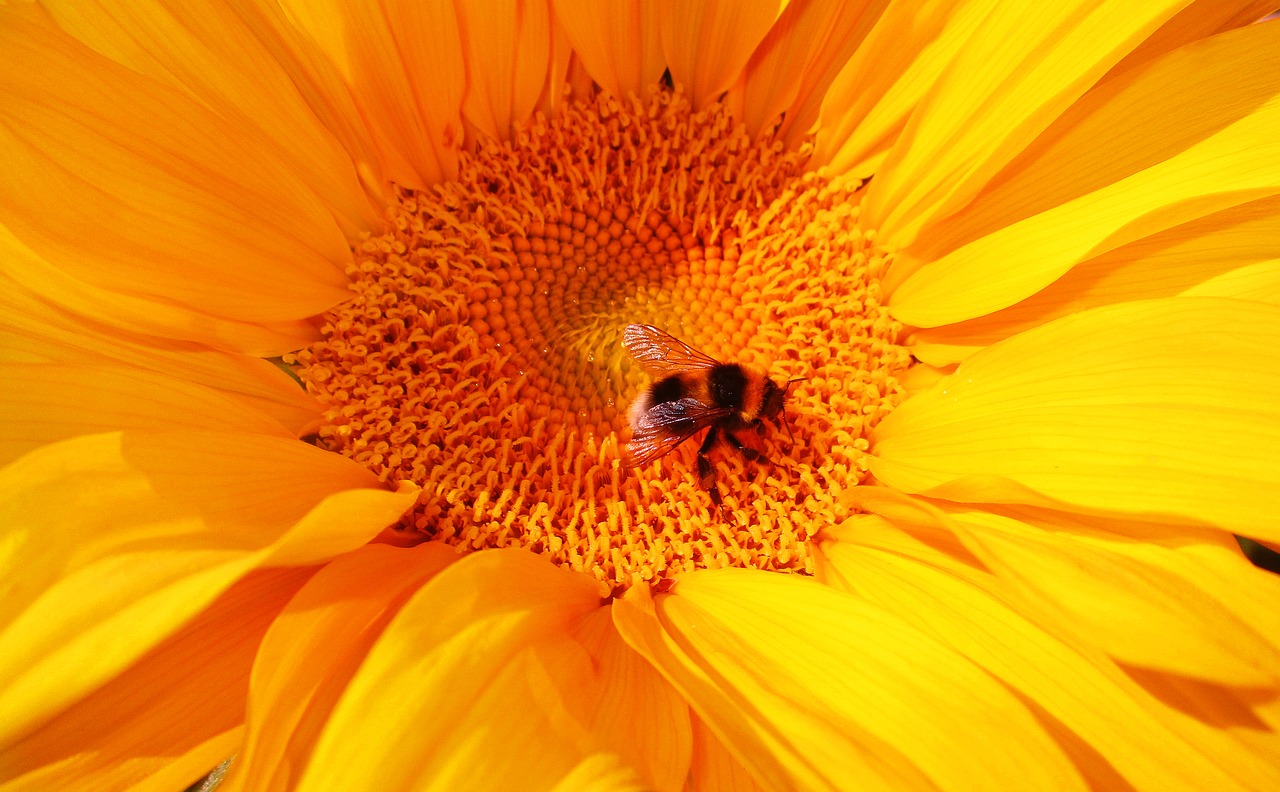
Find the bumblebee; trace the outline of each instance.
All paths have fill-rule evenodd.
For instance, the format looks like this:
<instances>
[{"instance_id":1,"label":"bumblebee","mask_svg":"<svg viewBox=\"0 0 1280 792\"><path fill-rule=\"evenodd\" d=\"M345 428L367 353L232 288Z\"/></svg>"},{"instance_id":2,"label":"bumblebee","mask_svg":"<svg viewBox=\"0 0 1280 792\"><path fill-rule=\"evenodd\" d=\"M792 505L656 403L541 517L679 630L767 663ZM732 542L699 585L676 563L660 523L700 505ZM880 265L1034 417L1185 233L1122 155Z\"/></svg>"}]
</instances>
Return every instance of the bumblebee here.
<instances>
[{"instance_id":1,"label":"bumblebee","mask_svg":"<svg viewBox=\"0 0 1280 792\"><path fill-rule=\"evenodd\" d=\"M627 352L655 381L632 405L628 414L633 436L627 446L628 465L640 468L666 455L703 429L708 430L697 453L697 472L700 485L707 490L716 508L722 505L710 452L721 439L750 461L761 459L758 451L742 443L737 434L746 428L762 431L764 419L785 418L783 411L788 387L797 379L781 384L759 369L736 363L720 363L661 330L648 325L628 325L621 340Z\"/></svg>"}]
</instances>

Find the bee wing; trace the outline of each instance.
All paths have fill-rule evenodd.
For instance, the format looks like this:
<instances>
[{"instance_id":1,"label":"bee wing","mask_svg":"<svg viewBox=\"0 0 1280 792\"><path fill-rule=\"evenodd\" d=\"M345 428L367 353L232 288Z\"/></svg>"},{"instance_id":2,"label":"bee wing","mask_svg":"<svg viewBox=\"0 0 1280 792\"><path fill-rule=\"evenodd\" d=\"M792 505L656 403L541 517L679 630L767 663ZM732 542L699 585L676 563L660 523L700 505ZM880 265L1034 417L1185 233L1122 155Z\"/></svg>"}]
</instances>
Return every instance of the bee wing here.
<instances>
[{"instance_id":1,"label":"bee wing","mask_svg":"<svg viewBox=\"0 0 1280 792\"><path fill-rule=\"evenodd\" d=\"M633 419L633 435L627 446L628 463L633 467L641 467L664 456L702 429L730 415L733 411L728 408L711 407L693 398L684 398L655 404Z\"/></svg>"},{"instance_id":2,"label":"bee wing","mask_svg":"<svg viewBox=\"0 0 1280 792\"><path fill-rule=\"evenodd\" d=\"M653 326L632 324L626 327L623 333L622 342L629 355L652 376L663 376L689 370L711 368L718 365L717 361Z\"/></svg>"}]
</instances>

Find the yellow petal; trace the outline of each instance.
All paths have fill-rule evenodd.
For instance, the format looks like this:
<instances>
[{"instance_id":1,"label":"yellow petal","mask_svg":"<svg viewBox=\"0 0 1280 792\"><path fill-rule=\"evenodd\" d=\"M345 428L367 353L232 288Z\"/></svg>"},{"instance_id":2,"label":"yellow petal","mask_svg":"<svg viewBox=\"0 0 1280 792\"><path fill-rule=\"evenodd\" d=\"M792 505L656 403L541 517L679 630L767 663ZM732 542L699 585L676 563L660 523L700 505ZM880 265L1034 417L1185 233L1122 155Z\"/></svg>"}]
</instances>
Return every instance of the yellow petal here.
<instances>
[{"instance_id":1,"label":"yellow petal","mask_svg":"<svg viewBox=\"0 0 1280 792\"><path fill-rule=\"evenodd\" d=\"M980 197L928 231L903 257L908 275L889 299L896 317L915 326L933 326L965 320L1009 306L1046 286L1076 264L1120 246L1201 217L1280 192L1280 144L1272 133L1280 122L1280 26L1256 25L1190 45L1128 72L1088 93L1027 148ZM912 262L928 262L911 273Z\"/></svg>"},{"instance_id":2,"label":"yellow petal","mask_svg":"<svg viewBox=\"0 0 1280 792\"><path fill-rule=\"evenodd\" d=\"M710 3L691 0L663 0L657 18L664 55L674 83L681 86L696 109L714 101L734 83L745 64L778 15L779 7L777 0L714 0Z\"/></svg>"},{"instance_id":3,"label":"yellow petal","mask_svg":"<svg viewBox=\"0 0 1280 792\"><path fill-rule=\"evenodd\" d=\"M1219 211L1128 244L1076 266L1041 291L1005 309L959 323L921 330L914 335L912 350L920 358L939 365L956 362L990 344L1056 318L1096 306L1132 300L1182 295L1225 296L1276 302L1275 262L1280 256L1280 195Z\"/></svg>"},{"instance_id":4,"label":"yellow petal","mask_svg":"<svg viewBox=\"0 0 1280 792\"><path fill-rule=\"evenodd\" d=\"M794 144L808 134L816 121L826 90L874 25L887 4L887 0L860 0L856 3L837 0L818 0L817 2L789 3L751 56L737 85L732 88L727 100L736 117L742 119L751 135L759 134L783 116L780 131L789 144Z\"/></svg>"},{"instance_id":5,"label":"yellow petal","mask_svg":"<svg viewBox=\"0 0 1280 792\"><path fill-rule=\"evenodd\" d=\"M1234 297L1260 301L1275 305L1280 305L1280 258L1267 261L1235 269L1213 277L1187 290L1184 294L1188 296L1211 296Z\"/></svg>"},{"instance_id":6,"label":"yellow petal","mask_svg":"<svg viewBox=\"0 0 1280 792\"><path fill-rule=\"evenodd\" d=\"M315 43L351 87L351 93L381 159L383 175L402 186L418 188L457 176L458 155L463 143L461 106L466 74L461 38L452 2L399 0L354 5L336 0L288 0L282 4L289 22ZM271 27L287 35L277 20L267 20Z\"/></svg>"},{"instance_id":7,"label":"yellow petal","mask_svg":"<svg viewBox=\"0 0 1280 792\"><path fill-rule=\"evenodd\" d=\"M56 0L41 5L62 28L103 55L149 76L188 91L245 131L252 130L259 149L267 150L328 207L351 239L381 220L361 188L352 154L327 130L296 84L297 68L262 43L252 25L253 13L212 1L178 5L147 2L114 3L98 0ZM352 120L359 122L352 107Z\"/></svg>"},{"instance_id":8,"label":"yellow petal","mask_svg":"<svg viewBox=\"0 0 1280 792\"><path fill-rule=\"evenodd\" d=\"M601 753L623 755L618 746L601 745L614 733L611 725L593 733L593 728L631 717L641 724L662 719L642 711L593 711L592 702L624 704L634 699L661 708L651 686L642 684L630 692L610 687L640 683L642 678L593 653L574 631L602 606L596 582L582 575L562 570L523 550L492 550L467 555L434 577L414 595L384 631L347 688L321 734L299 788L348 790L375 776L382 790L550 789L587 757Z\"/></svg>"},{"instance_id":9,"label":"yellow petal","mask_svg":"<svg viewBox=\"0 0 1280 792\"><path fill-rule=\"evenodd\" d=\"M211 389L167 376L126 367L77 364L0 364L0 414L23 417L22 421L6 421L0 429L0 464L5 464L40 445L76 436L114 430L144 429L201 432L234 432L291 437L276 421L241 402Z\"/></svg>"},{"instance_id":10,"label":"yellow petal","mask_svg":"<svg viewBox=\"0 0 1280 792\"><path fill-rule=\"evenodd\" d=\"M1055 633L1056 619L1034 619L1010 606L1010 593L996 577L975 572L963 575L938 569L929 556L916 556L905 533L891 550L867 546L863 540L869 527L882 534L893 531L880 517L868 515L848 522L823 543L818 558L818 578L900 615L906 622L948 645L1017 691L1033 708L1041 725L1057 739L1095 789L1123 788L1126 783L1136 789L1223 788L1250 777L1244 766L1258 763L1237 751L1224 753L1205 749L1201 741L1189 740L1165 724L1165 711L1113 664L1083 642L1073 646L1069 632ZM1155 650L1171 654L1178 650L1163 643L1162 620L1135 628ZM1126 615L1124 600L1113 604L1118 617ZM1262 766L1250 780L1263 781L1268 775ZM1029 576L1045 569L1037 564L1035 569L1022 570Z\"/></svg>"},{"instance_id":11,"label":"yellow petal","mask_svg":"<svg viewBox=\"0 0 1280 792\"><path fill-rule=\"evenodd\" d=\"M1259 613L1259 604L1280 597L1280 580L1249 564L1229 535L1216 541L1188 539L1182 547L1167 547L1070 524L1069 516L1036 509L1007 512L947 507L955 521L969 529L968 536L976 552L1003 577L1015 582L1056 611L1081 636L1122 662L1226 684L1254 687L1280 687L1280 635L1266 628L1280 626L1280 616Z\"/></svg>"},{"instance_id":12,"label":"yellow petal","mask_svg":"<svg viewBox=\"0 0 1280 792\"><path fill-rule=\"evenodd\" d=\"M7 584L0 619L0 698L6 701L0 733L3 740L20 737L114 675L178 628L254 567L270 563L306 564L359 547L416 500L416 491L388 494L369 473L347 460L293 440L239 434L137 432L83 436L38 448L0 471L0 523L7 527L0 576Z\"/></svg>"},{"instance_id":13,"label":"yellow petal","mask_svg":"<svg viewBox=\"0 0 1280 792\"><path fill-rule=\"evenodd\" d=\"M528 2L524 0L468 0L457 5L464 44L468 78L466 92L462 107L465 118L492 140L504 140L510 137L514 125L522 123L532 115L546 82L550 65L551 26L550 9L546 2Z\"/></svg>"},{"instance_id":14,"label":"yellow petal","mask_svg":"<svg viewBox=\"0 0 1280 792\"><path fill-rule=\"evenodd\" d=\"M895 250L909 245L926 223L950 215L970 201L1004 166L1118 61L1186 2L1126 3L1080 0L1050 4L997 4L970 37L916 111L887 160L877 172L862 207L865 224L881 231L877 241Z\"/></svg>"},{"instance_id":15,"label":"yellow petal","mask_svg":"<svg viewBox=\"0 0 1280 792\"><path fill-rule=\"evenodd\" d=\"M657 83L665 68L660 38L656 4L642 0L618 0L614 2L600 2L596 0L553 0L555 14L591 78L609 94L620 99L632 94L643 97L647 88Z\"/></svg>"},{"instance_id":16,"label":"yellow petal","mask_svg":"<svg viewBox=\"0 0 1280 792\"><path fill-rule=\"evenodd\" d=\"M1218 757L1218 764L1238 779L1241 786L1247 789L1270 789L1277 787L1280 771L1280 695L1275 690L1263 691L1225 687L1173 675L1139 669L1128 669L1129 675L1163 704L1162 719L1184 735L1189 743L1200 746L1203 752Z\"/></svg>"},{"instance_id":17,"label":"yellow petal","mask_svg":"<svg viewBox=\"0 0 1280 792\"><path fill-rule=\"evenodd\" d=\"M1159 520L1188 525L1209 525L1247 535L1280 538L1274 515L1280 508L1280 400L1280 361L1273 352L1280 343L1280 308L1258 302L1205 297L1142 301L1098 308L1061 319L1006 340L972 356L930 389L912 396L875 428L870 468L879 481L899 490L966 502L1031 503L1080 511L1159 515Z\"/></svg>"},{"instance_id":18,"label":"yellow petal","mask_svg":"<svg viewBox=\"0 0 1280 792\"><path fill-rule=\"evenodd\" d=\"M1274 0L1250 0L1225 3L1220 0L1194 0L1171 18L1114 67L1108 78L1193 41L1257 22L1276 9Z\"/></svg>"},{"instance_id":19,"label":"yellow petal","mask_svg":"<svg viewBox=\"0 0 1280 792\"><path fill-rule=\"evenodd\" d=\"M329 564L313 577L277 618L262 643L254 665L245 744L228 773L226 790L289 789L295 784L334 705L374 642L401 606L423 583L460 556L454 548L434 542L409 549L370 544Z\"/></svg>"},{"instance_id":20,"label":"yellow petal","mask_svg":"<svg viewBox=\"0 0 1280 792\"><path fill-rule=\"evenodd\" d=\"M18 790L159 788L167 778L170 789L180 789L238 750L248 691L249 671L260 639L286 602L311 573L311 569L273 569L253 572L232 586L189 623L138 659L133 665L23 739L3 749L0 778L6 792Z\"/></svg>"},{"instance_id":21,"label":"yellow petal","mask_svg":"<svg viewBox=\"0 0 1280 792\"><path fill-rule=\"evenodd\" d=\"M635 771L625 765L617 756L605 754L595 754L583 760L577 765L552 788L552 792L645 792L648 788L641 781Z\"/></svg>"},{"instance_id":22,"label":"yellow petal","mask_svg":"<svg viewBox=\"0 0 1280 792\"><path fill-rule=\"evenodd\" d=\"M177 307L175 319L198 329L212 318L266 324L297 321L323 311L346 297L344 266L351 254L331 211L268 152L260 151L252 136L175 89L110 62L54 28L11 18L0 30L0 44L9 56L0 62L0 82L7 98L0 105L0 146L6 153L6 178L0 182L0 221L19 239L69 277L128 298Z\"/></svg>"},{"instance_id":23,"label":"yellow petal","mask_svg":"<svg viewBox=\"0 0 1280 792\"><path fill-rule=\"evenodd\" d=\"M932 0L928 2L890 3L866 39L836 76L822 103L815 145L814 162L827 164L833 172L864 178L873 174L876 166L891 148L920 100L940 78L989 11L987 4L965 0Z\"/></svg>"},{"instance_id":24,"label":"yellow petal","mask_svg":"<svg viewBox=\"0 0 1280 792\"><path fill-rule=\"evenodd\" d=\"M806 578L726 568L683 576L673 594L657 598L655 613L633 600L614 607L623 636L654 663L688 698L692 707L766 788L849 789L956 788L1082 788L1072 767L1014 696L968 661L885 611Z\"/></svg>"}]
</instances>

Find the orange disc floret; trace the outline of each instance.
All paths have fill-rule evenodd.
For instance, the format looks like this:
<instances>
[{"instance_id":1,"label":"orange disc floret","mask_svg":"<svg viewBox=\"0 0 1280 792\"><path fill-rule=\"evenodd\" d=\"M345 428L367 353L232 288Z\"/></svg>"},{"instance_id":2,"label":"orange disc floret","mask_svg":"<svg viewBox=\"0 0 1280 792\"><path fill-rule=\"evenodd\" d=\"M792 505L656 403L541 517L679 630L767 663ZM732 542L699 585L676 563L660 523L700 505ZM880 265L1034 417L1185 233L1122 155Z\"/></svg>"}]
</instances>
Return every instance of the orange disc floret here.
<instances>
[{"instance_id":1,"label":"orange disc floret","mask_svg":"<svg viewBox=\"0 0 1280 792\"><path fill-rule=\"evenodd\" d=\"M880 298L879 279L887 264L859 227L855 189L805 171L807 151L785 152L772 140L752 141L718 105L695 113L679 93L660 91L646 103L606 98L566 107L554 120L535 118L513 142L484 144L463 159L458 180L400 194L383 234L363 241L349 270L354 296L326 317L323 340L293 356L299 375L327 407L318 443L364 464L388 482L409 478L423 493L396 530L471 550L518 545L598 578L605 594L669 580L692 568L731 566L800 573L812 571L806 544L818 529L845 516L840 492L865 480L865 435L903 397L896 377L911 361ZM751 439L771 462L752 465L728 450L720 453L724 510L713 513L693 474L693 441L646 469L630 473L622 464L627 406L649 383L620 347L621 331L630 323L654 324L718 359L763 367L779 379L807 376L787 396L793 442L780 430Z\"/></svg>"}]
</instances>

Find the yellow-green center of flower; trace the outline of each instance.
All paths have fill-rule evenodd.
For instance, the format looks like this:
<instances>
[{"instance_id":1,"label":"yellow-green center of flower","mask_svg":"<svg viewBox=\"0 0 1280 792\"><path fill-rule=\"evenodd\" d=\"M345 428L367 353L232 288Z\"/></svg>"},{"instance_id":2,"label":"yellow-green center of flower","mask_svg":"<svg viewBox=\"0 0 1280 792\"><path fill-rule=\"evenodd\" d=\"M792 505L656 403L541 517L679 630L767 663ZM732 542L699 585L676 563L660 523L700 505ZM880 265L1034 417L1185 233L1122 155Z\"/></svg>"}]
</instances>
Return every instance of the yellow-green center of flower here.
<instances>
[{"instance_id":1,"label":"yellow-green center of flower","mask_svg":"<svg viewBox=\"0 0 1280 792\"><path fill-rule=\"evenodd\" d=\"M594 577L613 595L637 584L659 585L690 569L731 566L800 573L812 571L806 541L846 515L840 493L866 479L867 432L902 399L897 377L911 361L881 300L879 280L886 264L858 223L856 184L841 186L805 170L807 151L786 151L775 140L751 140L719 106L695 113L678 93L656 92L648 103L607 98L566 107L552 120L535 119L509 143L487 143L463 159L458 180L400 196L384 234L363 240L350 271L355 297L326 317L323 341L296 354L299 375L328 408L318 442L367 466L386 481L412 480L423 492L397 531L469 549L521 546ZM715 510L694 469L699 437L641 470L624 465L628 405L653 382L627 356L619 339L631 323L654 325L718 360L759 366L780 382L803 376L788 392L786 414L792 434L772 422L738 436L763 456L754 464L724 444L711 452L725 504Z\"/></svg>"}]
</instances>

